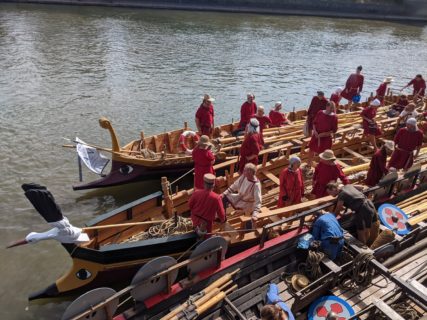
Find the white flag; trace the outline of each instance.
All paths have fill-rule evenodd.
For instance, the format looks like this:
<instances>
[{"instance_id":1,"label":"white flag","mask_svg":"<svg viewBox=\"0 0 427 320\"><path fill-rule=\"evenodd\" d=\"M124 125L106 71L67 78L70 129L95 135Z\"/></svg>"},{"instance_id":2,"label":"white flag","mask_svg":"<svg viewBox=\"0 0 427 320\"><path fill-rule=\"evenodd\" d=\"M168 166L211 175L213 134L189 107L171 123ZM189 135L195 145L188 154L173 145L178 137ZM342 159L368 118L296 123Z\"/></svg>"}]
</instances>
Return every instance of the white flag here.
<instances>
[{"instance_id":1,"label":"white flag","mask_svg":"<svg viewBox=\"0 0 427 320\"><path fill-rule=\"evenodd\" d=\"M80 158L90 170L99 175L100 175L105 167L108 163L109 159L103 155L95 148L86 145L85 142L76 137L75 141L77 142L76 149L78 154Z\"/></svg>"}]
</instances>

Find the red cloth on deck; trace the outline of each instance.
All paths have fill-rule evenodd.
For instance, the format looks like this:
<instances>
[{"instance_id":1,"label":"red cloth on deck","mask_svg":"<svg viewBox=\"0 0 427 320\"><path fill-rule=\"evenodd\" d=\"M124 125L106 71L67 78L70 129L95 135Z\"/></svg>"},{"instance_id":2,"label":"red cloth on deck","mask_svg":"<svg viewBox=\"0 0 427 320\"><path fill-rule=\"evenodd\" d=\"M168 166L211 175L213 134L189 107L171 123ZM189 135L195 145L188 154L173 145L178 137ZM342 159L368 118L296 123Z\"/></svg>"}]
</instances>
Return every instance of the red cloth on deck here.
<instances>
[{"instance_id":1,"label":"red cloth on deck","mask_svg":"<svg viewBox=\"0 0 427 320\"><path fill-rule=\"evenodd\" d=\"M347 178L338 164L329 165L323 162L319 162L315 169L313 177L313 188L312 193L317 197L315 198L320 198L328 195L326 191L326 185L331 181L335 182L339 177L344 185L348 184L349 182Z\"/></svg>"},{"instance_id":2,"label":"red cloth on deck","mask_svg":"<svg viewBox=\"0 0 427 320\"><path fill-rule=\"evenodd\" d=\"M364 131L364 135L373 135L378 136L382 134L382 131L378 126L377 124L375 128L370 128L369 125L368 120L367 122L364 118L362 124ZM377 109L369 106L364 108L360 115L369 119L374 119L376 115Z\"/></svg>"},{"instance_id":3,"label":"red cloth on deck","mask_svg":"<svg viewBox=\"0 0 427 320\"><path fill-rule=\"evenodd\" d=\"M313 125L316 129L317 133L324 133L329 131L336 132L338 128L338 119L335 113L328 115L323 112L324 111L319 111L314 120ZM331 149L332 145L332 136L326 137L317 138L313 134L311 139L309 145L310 150L314 152L319 154L327 149Z\"/></svg>"},{"instance_id":4,"label":"red cloth on deck","mask_svg":"<svg viewBox=\"0 0 427 320\"><path fill-rule=\"evenodd\" d=\"M249 123L250 119L254 117L257 109L257 106L255 102L250 103L247 101L246 101L242 104L240 114L241 114L239 126L239 128L244 129L248 123Z\"/></svg>"},{"instance_id":5,"label":"red cloth on deck","mask_svg":"<svg viewBox=\"0 0 427 320\"><path fill-rule=\"evenodd\" d=\"M337 107L338 107L341 99L342 98L341 95L339 95L335 93L333 93L330 98L330 101L334 102Z\"/></svg>"},{"instance_id":6,"label":"red cloth on deck","mask_svg":"<svg viewBox=\"0 0 427 320\"><path fill-rule=\"evenodd\" d=\"M384 82L385 83L380 84L376 91L376 98L381 101L382 105L383 104L387 89L387 86L388 84Z\"/></svg>"},{"instance_id":7,"label":"red cloth on deck","mask_svg":"<svg viewBox=\"0 0 427 320\"><path fill-rule=\"evenodd\" d=\"M362 92L364 80L364 76L360 74L352 73L347 80L345 87L341 94L342 97L350 101L351 101L353 97L359 93L359 94Z\"/></svg>"},{"instance_id":8,"label":"red cloth on deck","mask_svg":"<svg viewBox=\"0 0 427 320\"><path fill-rule=\"evenodd\" d=\"M189 203L189 207L191 211L191 217L194 227L199 226L202 222L206 223L207 232L212 232L212 228L213 222L217 216L222 222L225 221L225 212L222 201L221 196L212 191L202 189L204 190L195 190L190 198Z\"/></svg>"},{"instance_id":9,"label":"red cloth on deck","mask_svg":"<svg viewBox=\"0 0 427 320\"><path fill-rule=\"evenodd\" d=\"M262 145L260 134L256 133L251 133L253 134L248 134L245 138L242 144L240 149L239 172L242 173L245 165L247 164L245 163L252 163L256 165L258 164L258 155L261 149ZM252 155L256 155L255 159L249 160L245 158Z\"/></svg>"},{"instance_id":10,"label":"red cloth on deck","mask_svg":"<svg viewBox=\"0 0 427 320\"><path fill-rule=\"evenodd\" d=\"M280 190L278 204L278 208L286 206L284 205L289 205L301 203L301 199L304 194L304 183L302 173L300 168L295 172L289 169L290 168L286 168L281 171L279 179L280 181ZM283 196L287 196L289 199L285 202L283 201Z\"/></svg>"},{"instance_id":11,"label":"red cloth on deck","mask_svg":"<svg viewBox=\"0 0 427 320\"><path fill-rule=\"evenodd\" d=\"M395 145L396 146L388 165L388 168L393 167L397 169L406 169L412 166L413 162L413 151L422 146L423 134L422 130L410 131L405 127L399 130L394 139Z\"/></svg>"},{"instance_id":12,"label":"red cloth on deck","mask_svg":"<svg viewBox=\"0 0 427 320\"><path fill-rule=\"evenodd\" d=\"M271 126L275 127L279 127L287 123L288 120L287 119L284 113L278 112L280 111L271 110L269 114L269 116L271 120Z\"/></svg>"},{"instance_id":13,"label":"red cloth on deck","mask_svg":"<svg viewBox=\"0 0 427 320\"><path fill-rule=\"evenodd\" d=\"M325 97L321 98L321 100L318 96L314 96L310 104L309 108L307 112L307 121L309 129L310 130L312 130L312 125L315 117L319 111L324 110L326 109L326 105L328 101Z\"/></svg>"},{"instance_id":14,"label":"red cloth on deck","mask_svg":"<svg viewBox=\"0 0 427 320\"><path fill-rule=\"evenodd\" d=\"M215 174L212 163L215 159L214 155L211 151L207 149L202 149L197 147L192 150L192 156L194 163L194 187L199 189L203 189L204 185L203 178L204 174L209 173Z\"/></svg>"},{"instance_id":15,"label":"red cloth on deck","mask_svg":"<svg viewBox=\"0 0 427 320\"><path fill-rule=\"evenodd\" d=\"M388 173L388 169L386 168L387 154L384 148L380 148L382 149L377 150L373 156L371 160L370 165L365 182L368 186L374 186L378 184L382 177Z\"/></svg>"},{"instance_id":16,"label":"red cloth on deck","mask_svg":"<svg viewBox=\"0 0 427 320\"><path fill-rule=\"evenodd\" d=\"M416 78L413 78L408 84L408 86L413 86L413 93L414 95L418 93L421 89L420 95L423 96L425 95L426 83L424 79L421 79L417 81Z\"/></svg>"},{"instance_id":17,"label":"red cloth on deck","mask_svg":"<svg viewBox=\"0 0 427 320\"><path fill-rule=\"evenodd\" d=\"M205 107L202 102L197 111L195 116L199 121L201 128L201 134L210 136L211 135L213 130L214 116L214 108L212 104L208 107Z\"/></svg>"}]
</instances>

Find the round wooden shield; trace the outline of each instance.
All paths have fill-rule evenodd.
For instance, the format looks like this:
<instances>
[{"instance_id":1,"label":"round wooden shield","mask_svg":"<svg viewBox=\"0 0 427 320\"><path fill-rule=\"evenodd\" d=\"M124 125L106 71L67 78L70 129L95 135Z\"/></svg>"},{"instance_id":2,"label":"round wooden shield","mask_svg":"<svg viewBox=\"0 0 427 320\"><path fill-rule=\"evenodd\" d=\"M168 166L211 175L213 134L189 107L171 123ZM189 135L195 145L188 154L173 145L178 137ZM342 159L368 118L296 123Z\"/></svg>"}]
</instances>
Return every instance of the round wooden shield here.
<instances>
[{"instance_id":1,"label":"round wooden shield","mask_svg":"<svg viewBox=\"0 0 427 320\"><path fill-rule=\"evenodd\" d=\"M89 310L93 307L113 296L116 292L115 290L105 287L94 289L82 295L70 304L65 311L61 319L64 320L72 319L81 314ZM112 318L117 309L119 298L117 297L105 303L102 307L92 311L86 316L81 319L102 320Z\"/></svg>"},{"instance_id":2,"label":"round wooden shield","mask_svg":"<svg viewBox=\"0 0 427 320\"><path fill-rule=\"evenodd\" d=\"M178 269L171 271L169 275L169 281L167 275L163 275L153 278L152 277L161 272L166 270L178 262L173 258L168 256L162 256L153 259L140 268L130 283L136 287L131 290L131 294L135 300L142 301L161 292L165 291L169 284L173 284L177 277L178 273ZM151 277L152 279L149 281L148 281Z\"/></svg>"},{"instance_id":3,"label":"round wooden shield","mask_svg":"<svg viewBox=\"0 0 427 320\"><path fill-rule=\"evenodd\" d=\"M321 319L325 320L330 312L334 312L338 316L338 320L346 320L356 313L347 302L340 298L335 296L325 296L318 299L311 304L308 313L308 320L321 320Z\"/></svg>"},{"instance_id":4,"label":"round wooden shield","mask_svg":"<svg viewBox=\"0 0 427 320\"><path fill-rule=\"evenodd\" d=\"M379 217L383 225L389 229L395 232L399 235L405 235L410 231L406 223L408 219L408 217L401 209L394 205L385 203L379 207L378 212Z\"/></svg>"},{"instance_id":5,"label":"round wooden shield","mask_svg":"<svg viewBox=\"0 0 427 320\"><path fill-rule=\"evenodd\" d=\"M211 251L217 248L221 247L221 253L220 260L224 260L226 252L228 248L228 242L222 237L218 236L214 236L205 240L194 249L190 256L190 259L194 258L203 254ZM218 255L214 254L211 254L202 259L190 262L187 267L189 274L194 275L201 271L212 267L218 264Z\"/></svg>"}]
</instances>

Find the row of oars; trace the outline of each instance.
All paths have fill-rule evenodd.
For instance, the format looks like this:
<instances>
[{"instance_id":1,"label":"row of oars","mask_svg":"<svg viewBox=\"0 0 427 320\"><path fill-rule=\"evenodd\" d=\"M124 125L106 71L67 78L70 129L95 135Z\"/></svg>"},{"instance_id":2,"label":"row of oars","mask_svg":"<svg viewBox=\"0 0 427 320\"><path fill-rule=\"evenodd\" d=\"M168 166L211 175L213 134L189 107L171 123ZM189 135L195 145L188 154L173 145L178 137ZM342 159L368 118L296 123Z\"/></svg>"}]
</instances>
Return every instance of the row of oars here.
<instances>
[{"instance_id":1,"label":"row of oars","mask_svg":"<svg viewBox=\"0 0 427 320\"><path fill-rule=\"evenodd\" d=\"M427 200L427 190L421 193L403 201L396 204L401 209L408 215L411 217L408 221L409 225L414 225L419 223L427 219Z\"/></svg>"},{"instance_id":2,"label":"row of oars","mask_svg":"<svg viewBox=\"0 0 427 320\"><path fill-rule=\"evenodd\" d=\"M226 274L221 277L198 293L192 296L185 302L160 319L161 320L178 320L183 319L190 320L195 319L208 310L226 298L228 294L237 289L237 285L233 283L232 277L240 271L240 269L236 269L235 271Z\"/></svg>"}]
</instances>

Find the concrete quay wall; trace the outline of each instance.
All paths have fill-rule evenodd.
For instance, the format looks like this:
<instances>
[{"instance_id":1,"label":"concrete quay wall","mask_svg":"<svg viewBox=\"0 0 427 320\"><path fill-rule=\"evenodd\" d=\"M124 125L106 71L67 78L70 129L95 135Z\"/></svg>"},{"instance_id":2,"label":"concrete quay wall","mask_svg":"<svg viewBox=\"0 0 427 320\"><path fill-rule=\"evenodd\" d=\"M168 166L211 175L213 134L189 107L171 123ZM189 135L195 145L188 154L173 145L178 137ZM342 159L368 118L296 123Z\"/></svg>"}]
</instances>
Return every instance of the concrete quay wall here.
<instances>
[{"instance_id":1,"label":"concrete quay wall","mask_svg":"<svg viewBox=\"0 0 427 320\"><path fill-rule=\"evenodd\" d=\"M115 6L120 7L132 7L162 9L194 10L207 11L234 12L278 14L322 16L333 17L357 18L412 21L427 22L427 0L156 0L63 0L0 0L0 2L27 3L56 4L87 5Z\"/></svg>"}]
</instances>

